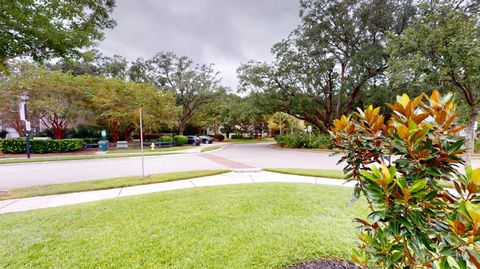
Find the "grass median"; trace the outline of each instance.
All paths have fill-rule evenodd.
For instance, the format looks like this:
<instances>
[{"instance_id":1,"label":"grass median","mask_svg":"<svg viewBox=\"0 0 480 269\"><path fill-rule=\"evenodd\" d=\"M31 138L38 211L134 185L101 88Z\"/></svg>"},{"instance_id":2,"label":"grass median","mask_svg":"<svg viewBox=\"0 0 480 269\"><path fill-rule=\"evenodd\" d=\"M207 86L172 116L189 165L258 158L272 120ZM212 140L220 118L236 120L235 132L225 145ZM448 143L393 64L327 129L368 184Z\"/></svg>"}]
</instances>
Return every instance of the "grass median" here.
<instances>
[{"instance_id":1,"label":"grass median","mask_svg":"<svg viewBox=\"0 0 480 269\"><path fill-rule=\"evenodd\" d=\"M206 152L216 150L221 148L221 146L208 146L210 147L206 147L202 149L201 148L201 152Z\"/></svg>"},{"instance_id":2,"label":"grass median","mask_svg":"<svg viewBox=\"0 0 480 269\"><path fill-rule=\"evenodd\" d=\"M247 144L258 143L275 142L274 138L264 138L262 139L225 139L224 142L226 142L238 144Z\"/></svg>"},{"instance_id":3,"label":"grass median","mask_svg":"<svg viewBox=\"0 0 480 269\"><path fill-rule=\"evenodd\" d=\"M0 216L0 254L0 267L5 268L233 268L283 268L302 261L326 258L350 259L355 239L355 225L352 221L353 217L364 217L368 214L366 204L362 201L347 206L345 202L350 199L352 190L347 188L306 184L264 184L221 186L179 190L97 202Z\"/></svg>"},{"instance_id":4,"label":"grass median","mask_svg":"<svg viewBox=\"0 0 480 269\"><path fill-rule=\"evenodd\" d=\"M118 158L133 157L137 157L141 156L140 150L116 150L114 151L107 151L106 154L100 155L96 155L92 154L88 155L69 155L45 157L33 157L29 159L17 157L10 158L6 157L0 160L0 164L30 163L37 162L67 161L78 160L105 159ZM167 155L176 154L183 154L175 151L186 150L192 147L177 147L175 148L164 148L154 151L150 151L145 149L144 155L147 156Z\"/></svg>"},{"instance_id":5,"label":"grass median","mask_svg":"<svg viewBox=\"0 0 480 269\"><path fill-rule=\"evenodd\" d=\"M24 188L11 189L0 192L0 200L5 200L9 199L22 198L37 196L78 192L85 191L100 190L132 186L149 184L194 178L215 175L230 172L230 170L201 170L197 171L178 172L152 175L145 176L145 178L138 176L116 178L96 180L75 182L59 184L37 186Z\"/></svg>"},{"instance_id":6,"label":"grass median","mask_svg":"<svg viewBox=\"0 0 480 269\"><path fill-rule=\"evenodd\" d=\"M340 179L345 179L345 175L342 171L338 170L316 169L293 168L266 168L261 170L266 171L287 174L304 176L319 177L331 178Z\"/></svg>"}]
</instances>

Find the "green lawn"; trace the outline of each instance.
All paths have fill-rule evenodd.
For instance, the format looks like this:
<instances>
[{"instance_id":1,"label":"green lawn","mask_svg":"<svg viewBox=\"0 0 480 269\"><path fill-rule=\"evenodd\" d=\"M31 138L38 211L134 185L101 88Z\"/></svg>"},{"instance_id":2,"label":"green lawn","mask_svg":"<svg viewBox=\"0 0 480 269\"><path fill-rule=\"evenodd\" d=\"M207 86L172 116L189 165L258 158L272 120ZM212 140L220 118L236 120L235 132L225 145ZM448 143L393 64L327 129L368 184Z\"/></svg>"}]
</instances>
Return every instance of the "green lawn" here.
<instances>
[{"instance_id":1,"label":"green lawn","mask_svg":"<svg viewBox=\"0 0 480 269\"><path fill-rule=\"evenodd\" d=\"M201 150L201 152L206 152L216 150L221 148L221 146L208 146L210 147L206 147Z\"/></svg>"},{"instance_id":2,"label":"green lawn","mask_svg":"<svg viewBox=\"0 0 480 269\"><path fill-rule=\"evenodd\" d=\"M320 177L332 178L341 179L345 179L345 175L342 171L338 170L313 169L293 168L265 168L264 171L268 171L273 172L286 174L299 175L305 176Z\"/></svg>"},{"instance_id":3,"label":"green lawn","mask_svg":"<svg viewBox=\"0 0 480 269\"><path fill-rule=\"evenodd\" d=\"M152 175L147 176L143 179L139 176L106 179L76 182L60 184L39 186L7 190L0 192L0 200L38 196L56 194L68 193L84 191L99 190L123 187L156 183L192 178L215 175L230 172L230 170L200 170L198 171L190 171L169 173Z\"/></svg>"},{"instance_id":4,"label":"green lawn","mask_svg":"<svg viewBox=\"0 0 480 269\"><path fill-rule=\"evenodd\" d=\"M253 184L197 188L137 196L84 204L0 216L0 268L7 268L280 268L306 260L331 257L349 260L355 239L353 216L365 217L367 210L363 201L346 207L346 201L350 199L352 190L348 188L307 184Z\"/></svg>"}]
</instances>

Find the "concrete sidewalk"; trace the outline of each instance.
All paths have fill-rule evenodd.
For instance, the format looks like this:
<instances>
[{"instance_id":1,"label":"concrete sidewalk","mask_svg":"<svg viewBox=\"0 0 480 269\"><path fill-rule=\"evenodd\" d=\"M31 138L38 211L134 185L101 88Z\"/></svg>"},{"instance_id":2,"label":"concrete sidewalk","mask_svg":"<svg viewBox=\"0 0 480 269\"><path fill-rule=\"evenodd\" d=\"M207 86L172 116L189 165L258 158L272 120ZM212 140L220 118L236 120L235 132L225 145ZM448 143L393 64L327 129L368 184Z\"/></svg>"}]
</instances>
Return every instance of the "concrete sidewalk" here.
<instances>
[{"instance_id":1,"label":"concrete sidewalk","mask_svg":"<svg viewBox=\"0 0 480 269\"><path fill-rule=\"evenodd\" d=\"M166 191L198 187L237 184L248 184L272 182L299 183L305 183L353 187L356 182L346 182L342 180L335 179L301 176L291 175L262 171L251 169L240 169L233 172L212 176L191 179L160 183L119 188L104 190L52 195L0 201L0 214L15 212L27 211L37 209L77 204L82 203L129 196Z\"/></svg>"}]
</instances>

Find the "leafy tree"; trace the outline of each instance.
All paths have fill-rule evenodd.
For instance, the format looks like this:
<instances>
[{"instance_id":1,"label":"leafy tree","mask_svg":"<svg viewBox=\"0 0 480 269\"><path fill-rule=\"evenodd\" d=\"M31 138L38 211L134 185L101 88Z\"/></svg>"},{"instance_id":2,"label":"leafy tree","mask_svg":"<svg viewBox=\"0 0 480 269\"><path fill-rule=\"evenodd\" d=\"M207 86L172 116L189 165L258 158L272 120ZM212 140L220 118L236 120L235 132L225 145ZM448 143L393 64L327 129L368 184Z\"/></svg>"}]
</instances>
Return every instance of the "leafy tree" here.
<instances>
[{"instance_id":1,"label":"leafy tree","mask_svg":"<svg viewBox=\"0 0 480 269\"><path fill-rule=\"evenodd\" d=\"M115 27L115 22L109 17L115 6L115 0L81 1L67 1L49 0L43 1L20 0L16 1L1 1L0 6L1 13L0 18L0 65L5 68L8 60L23 56L31 56L34 61L41 61L53 57L64 57L79 56L81 53L79 49L93 45L95 41L103 37L102 30Z\"/></svg>"},{"instance_id":2,"label":"leafy tree","mask_svg":"<svg viewBox=\"0 0 480 269\"><path fill-rule=\"evenodd\" d=\"M160 92L150 85L141 83L131 82L126 82L120 79L106 79L99 77L85 77L86 85L90 85L87 91L88 96L88 102L94 110L98 122L107 126L109 130L111 140L115 142L120 139L129 140L133 132L139 128L139 109L142 108L144 127L145 131L157 131L162 127L171 127L177 114L173 94L169 92Z\"/></svg>"},{"instance_id":3,"label":"leafy tree","mask_svg":"<svg viewBox=\"0 0 480 269\"><path fill-rule=\"evenodd\" d=\"M449 1L422 1L419 15L412 26L404 31L402 35L394 36L390 44L390 49L392 56L390 63L389 73L398 86L404 88L413 87L417 88L428 87L436 87L445 91L456 90L469 108L469 134L467 138L467 146L473 153L474 133L474 127L478 114L480 99L480 34L478 7L477 2L447 0Z\"/></svg>"},{"instance_id":4,"label":"leafy tree","mask_svg":"<svg viewBox=\"0 0 480 269\"><path fill-rule=\"evenodd\" d=\"M182 109L178 117L178 133L182 135L186 125L189 121L200 108L212 101L215 97L219 89L221 88L219 84L218 73L214 71L211 65L202 65L194 64L192 60L187 57L179 57L173 53L170 52L166 53L158 53L151 59L147 61L147 74L148 80L152 82L158 89L175 92L176 96L176 102Z\"/></svg>"},{"instance_id":5,"label":"leafy tree","mask_svg":"<svg viewBox=\"0 0 480 269\"><path fill-rule=\"evenodd\" d=\"M373 87L378 83L384 82L384 72L387 66L388 55L385 51L385 44L388 32L401 33L410 22L415 10L410 1L351 0L346 1L314 0L302 0L300 13L301 23L291 34L289 38L275 45L272 50L276 60L271 64L261 63L252 61L240 67L238 72L241 83L240 89L246 91L259 91L267 94L266 105L272 107L274 111L284 112L306 121L326 132L331 125L332 119L338 117L343 113L349 111L357 104L361 92Z\"/></svg>"}]
</instances>

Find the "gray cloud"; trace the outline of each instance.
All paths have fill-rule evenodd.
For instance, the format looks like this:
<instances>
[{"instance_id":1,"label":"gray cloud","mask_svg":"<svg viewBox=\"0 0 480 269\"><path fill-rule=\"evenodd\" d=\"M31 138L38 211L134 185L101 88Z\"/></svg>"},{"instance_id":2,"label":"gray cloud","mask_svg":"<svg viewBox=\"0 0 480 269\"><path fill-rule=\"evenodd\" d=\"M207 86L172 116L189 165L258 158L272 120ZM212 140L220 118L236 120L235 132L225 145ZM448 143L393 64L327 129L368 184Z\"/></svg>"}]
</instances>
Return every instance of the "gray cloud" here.
<instances>
[{"instance_id":1,"label":"gray cloud","mask_svg":"<svg viewBox=\"0 0 480 269\"><path fill-rule=\"evenodd\" d=\"M270 49L273 44L288 36L298 23L298 0L135 0L118 0L113 16L118 23L117 27L105 33L105 39L99 43L98 49L106 55L118 54L124 56L131 61L138 57L149 58L157 51L172 51L179 55L191 57L196 63L214 63L216 70L221 72L224 84L233 88L237 86L236 69L240 64L252 59L267 61L271 60Z\"/></svg>"}]
</instances>

